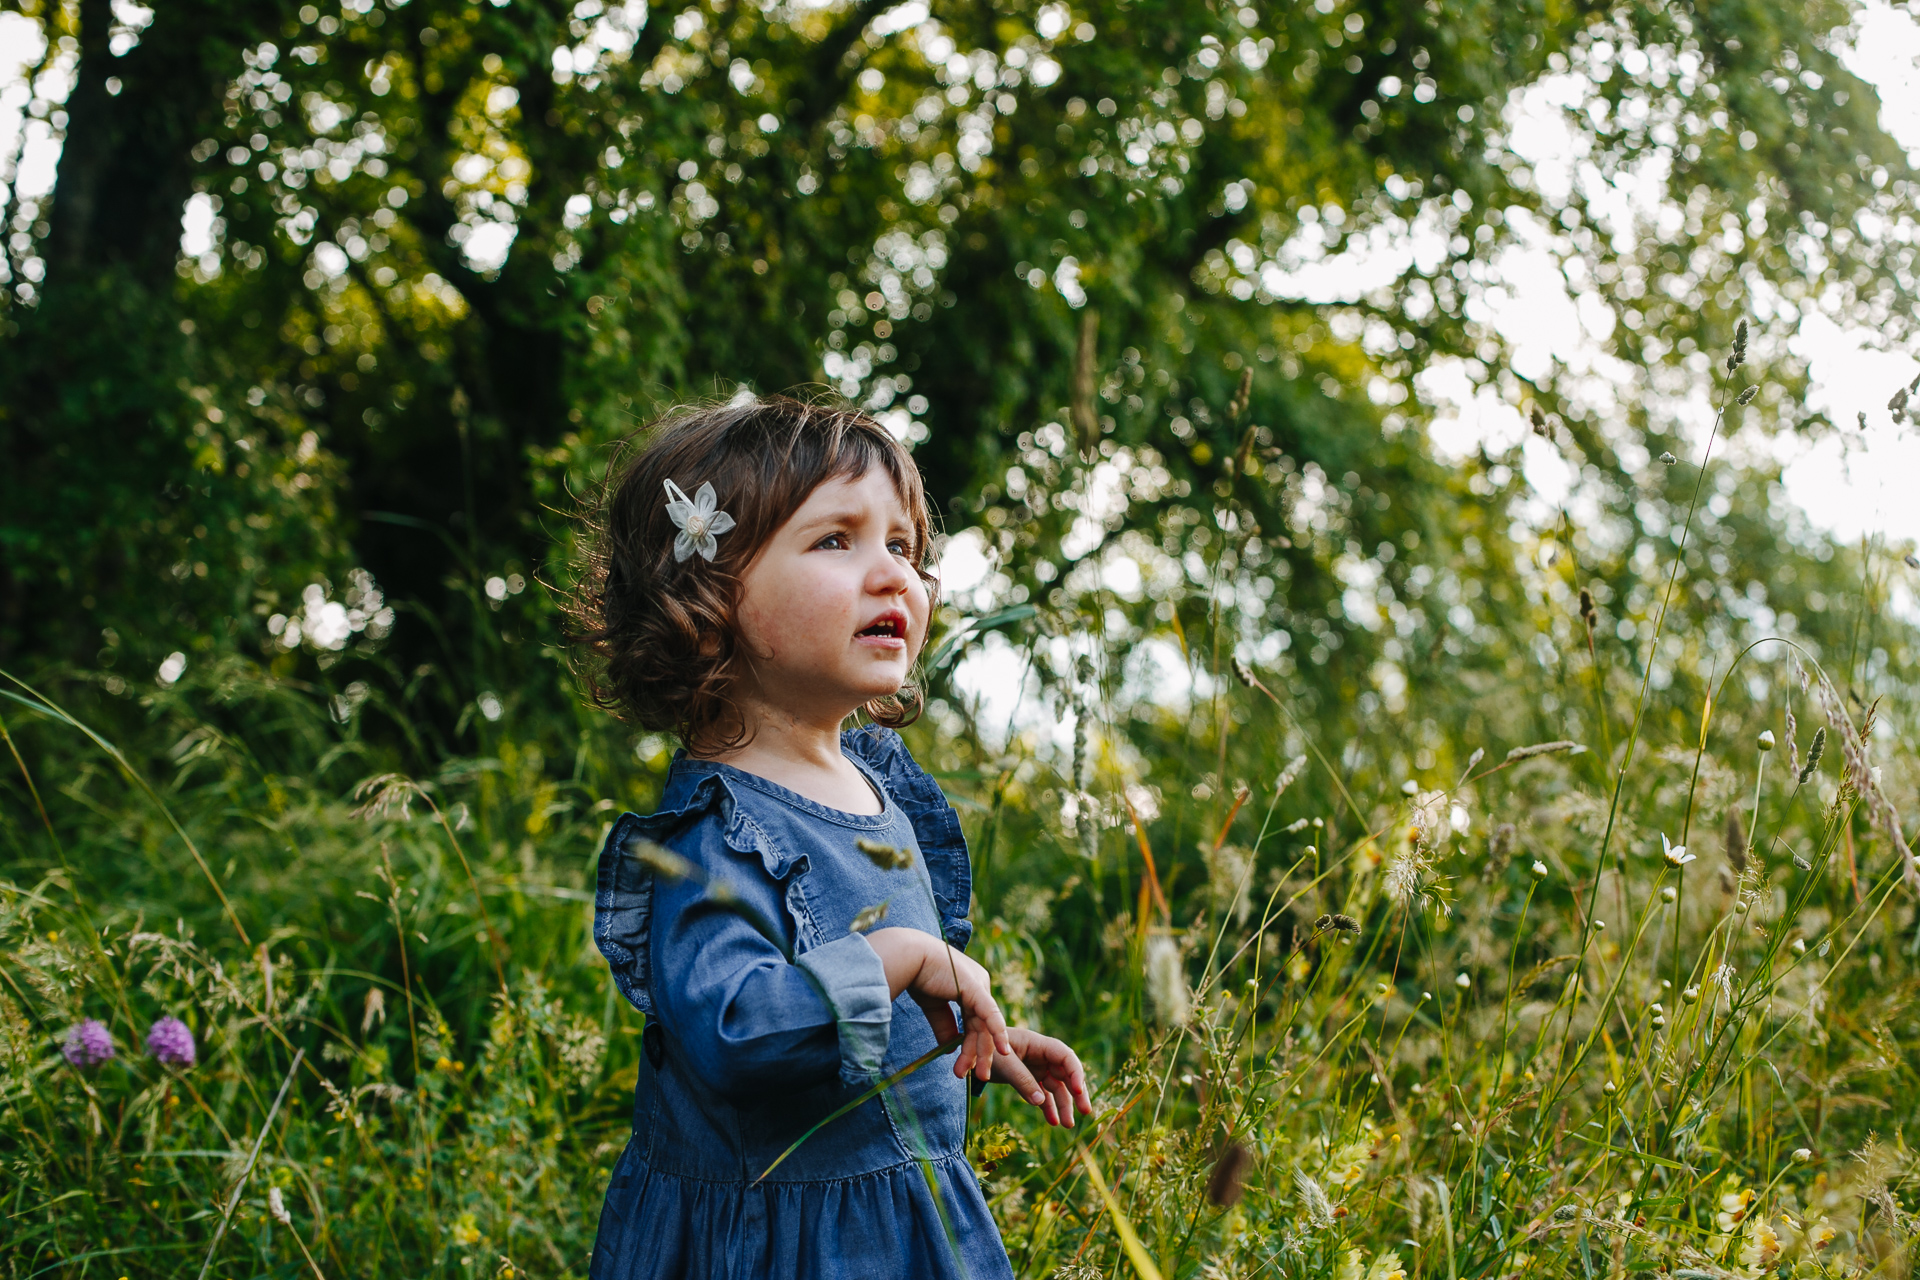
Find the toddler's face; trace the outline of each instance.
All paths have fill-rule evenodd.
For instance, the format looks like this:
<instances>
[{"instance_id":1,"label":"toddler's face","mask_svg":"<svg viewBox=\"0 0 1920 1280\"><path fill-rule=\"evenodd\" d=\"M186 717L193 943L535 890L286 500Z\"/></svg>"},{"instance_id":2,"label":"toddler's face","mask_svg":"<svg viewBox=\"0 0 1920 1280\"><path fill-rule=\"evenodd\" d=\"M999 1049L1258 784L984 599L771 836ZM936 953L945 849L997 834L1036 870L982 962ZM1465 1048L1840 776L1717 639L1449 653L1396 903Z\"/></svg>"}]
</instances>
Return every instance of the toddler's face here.
<instances>
[{"instance_id":1,"label":"toddler's face","mask_svg":"<svg viewBox=\"0 0 1920 1280\"><path fill-rule=\"evenodd\" d=\"M807 720L840 720L869 700L898 691L927 634L929 593L914 567L915 529L889 475L877 466L858 478L829 480L818 487L768 542L744 574L737 621L753 655L757 700Z\"/></svg>"}]
</instances>

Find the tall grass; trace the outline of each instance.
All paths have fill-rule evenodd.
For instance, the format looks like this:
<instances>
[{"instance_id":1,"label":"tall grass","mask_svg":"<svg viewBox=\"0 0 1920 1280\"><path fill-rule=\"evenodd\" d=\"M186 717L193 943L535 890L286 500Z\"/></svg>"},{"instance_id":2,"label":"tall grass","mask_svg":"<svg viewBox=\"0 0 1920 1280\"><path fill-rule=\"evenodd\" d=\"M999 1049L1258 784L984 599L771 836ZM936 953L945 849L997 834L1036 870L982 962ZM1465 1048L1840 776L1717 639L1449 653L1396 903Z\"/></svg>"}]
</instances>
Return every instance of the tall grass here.
<instances>
[{"instance_id":1,"label":"tall grass","mask_svg":"<svg viewBox=\"0 0 1920 1280\"><path fill-rule=\"evenodd\" d=\"M1583 635L1568 656L1587 741L1446 741L1405 778L1311 733L1286 681L1238 662L1230 592L1196 586L1208 624L1178 637L1197 679L1184 706L1143 705L1130 696L1096 594L1050 623L1084 656L1051 690L1076 723L1070 752L1018 732L1001 748L957 700L915 739L961 805L977 861L976 946L1013 1014L1077 1045L1096 1078L1100 1113L1074 1131L1051 1130L999 1089L975 1103L971 1146L1019 1276L1316 1277L1366 1280L1907 1274L1914 1220L1904 1126L1911 1112L1917 911L1892 793L1912 744L1889 728L1895 707L1850 704L1811 657L1780 641L1720 652L1706 632L1680 638L1716 678L1702 707L1663 702L1654 661L1614 670ZM625 1138L641 1021L616 995L590 940L591 858L614 811L649 806L667 760L662 744L595 723L476 718L477 753L420 748L406 777L339 712L352 661L307 688L233 660L149 695L124 752L65 702L111 710L78 673L6 694L8 878L0 886L0 1265L6 1275L449 1275L584 1275L605 1177ZM390 699L358 713L407 721L406 694L472 701L485 655L438 693L367 665ZM162 1065L141 1044L161 1015L183 1018L199 1042L194 1065ZM61 1047L84 1019L105 1024L117 1056L75 1066ZM1677 570L1646 601L1660 648Z\"/></svg>"}]
</instances>

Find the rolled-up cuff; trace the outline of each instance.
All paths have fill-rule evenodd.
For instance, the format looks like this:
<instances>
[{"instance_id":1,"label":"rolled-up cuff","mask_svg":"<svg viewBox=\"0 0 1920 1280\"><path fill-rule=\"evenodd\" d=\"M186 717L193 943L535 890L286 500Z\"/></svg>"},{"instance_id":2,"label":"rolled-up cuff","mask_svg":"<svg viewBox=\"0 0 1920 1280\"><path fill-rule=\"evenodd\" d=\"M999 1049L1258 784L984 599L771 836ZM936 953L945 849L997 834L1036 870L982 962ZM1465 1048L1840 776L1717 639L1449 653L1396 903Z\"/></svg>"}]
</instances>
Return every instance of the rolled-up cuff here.
<instances>
[{"instance_id":1,"label":"rolled-up cuff","mask_svg":"<svg viewBox=\"0 0 1920 1280\"><path fill-rule=\"evenodd\" d=\"M880 1069L889 1043L892 999L882 962L864 935L855 933L811 949L797 956L794 963L812 979L835 1014L838 1028L842 1071L853 1075L870 1076Z\"/></svg>"}]
</instances>

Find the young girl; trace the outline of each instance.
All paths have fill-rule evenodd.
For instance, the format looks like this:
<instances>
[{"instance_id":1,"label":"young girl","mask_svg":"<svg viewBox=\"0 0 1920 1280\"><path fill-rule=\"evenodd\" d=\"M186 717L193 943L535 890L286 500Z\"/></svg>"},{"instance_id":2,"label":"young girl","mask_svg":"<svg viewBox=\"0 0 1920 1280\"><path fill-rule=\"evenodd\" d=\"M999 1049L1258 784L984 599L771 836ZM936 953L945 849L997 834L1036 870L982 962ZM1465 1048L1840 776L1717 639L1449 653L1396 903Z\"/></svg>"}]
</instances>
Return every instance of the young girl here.
<instances>
[{"instance_id":1,"label":"young girl","mask_svg":"<svg viewBox=\"0 0 1920 1280\"><path fill-rule=\"evenodd\" d=\"M1010 1265L963 1149L969 1080L1007 1082L1057 1125L1091 1111L1080 1062L1064 1043L1004 1024L984 969L961 953L969 938L970 867L956 814L893 731L918 699L906 682L929 626L930 514L912 459L878 423L859 413L771 397L685 413L654 425L605 490L587 582L575 610L596 704L680 739L657 812L616 821L599 860L595 936L621 991L646 1016L631 1138L610 1179L590 1273L595 1279L1010 1277ZM935 1061L828 1124L773 1167L807 1130L914 1060L960 1037L951 1067ZM875 724L841 730L862 708Z\"/></svg>"}]
</instances>

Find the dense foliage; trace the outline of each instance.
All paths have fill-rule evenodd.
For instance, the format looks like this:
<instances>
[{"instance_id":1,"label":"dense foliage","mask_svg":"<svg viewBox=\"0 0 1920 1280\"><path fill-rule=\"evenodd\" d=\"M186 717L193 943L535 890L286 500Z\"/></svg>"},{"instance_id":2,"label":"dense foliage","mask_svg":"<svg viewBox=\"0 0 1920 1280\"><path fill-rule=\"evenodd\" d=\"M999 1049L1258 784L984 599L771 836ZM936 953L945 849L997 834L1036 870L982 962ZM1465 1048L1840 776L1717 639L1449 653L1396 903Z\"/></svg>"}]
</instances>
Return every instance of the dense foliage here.
<instances>
[{"instance_id":1,"label":"dense foliage","mask_svg":"<svg viewBox=\"0 0 1920 1280\"><path fill-rule=\"evenodd\" d=\"M1913 909L1899 810L1911 810L1913 633L1894 615L1903 548L1835 548L1797 522L1754 442L1772 431L1816 431L1786 339L1816 309L1904 338L1914 176L1838 56L1845 6L1118 3L697 5L181 0L162 7L2 2L41 34L25 137L61 146L53 191L24 196L7 165L0 358L0 724L0 1140L9 1274L178 1274L212 1252L226 1272L582 1274L600 1185L625 1133L638 1030L587 937L589 858L612 812L650 805L672 746L579 709L552 600L573 559L571 514L615 439L669 399L816 383L867 406L914 444L955 540L916 749L960 804L976 859L979 951L1017 1012L1081 1047L1106 1104L1080 1150L989 1093L974 1144L1020 1274L1495 1277L1906 1273ZM1515 364L1488 311L1511 247L1551 253L1610 353L1600 376ZM1538 417L1526 447L1444 457L1428 434L1438 377ZM1528 483L1545 468L1568 478L1564 502ZM981 701L989 670L1020 702Z\"/></svg>"}]
</instances>

